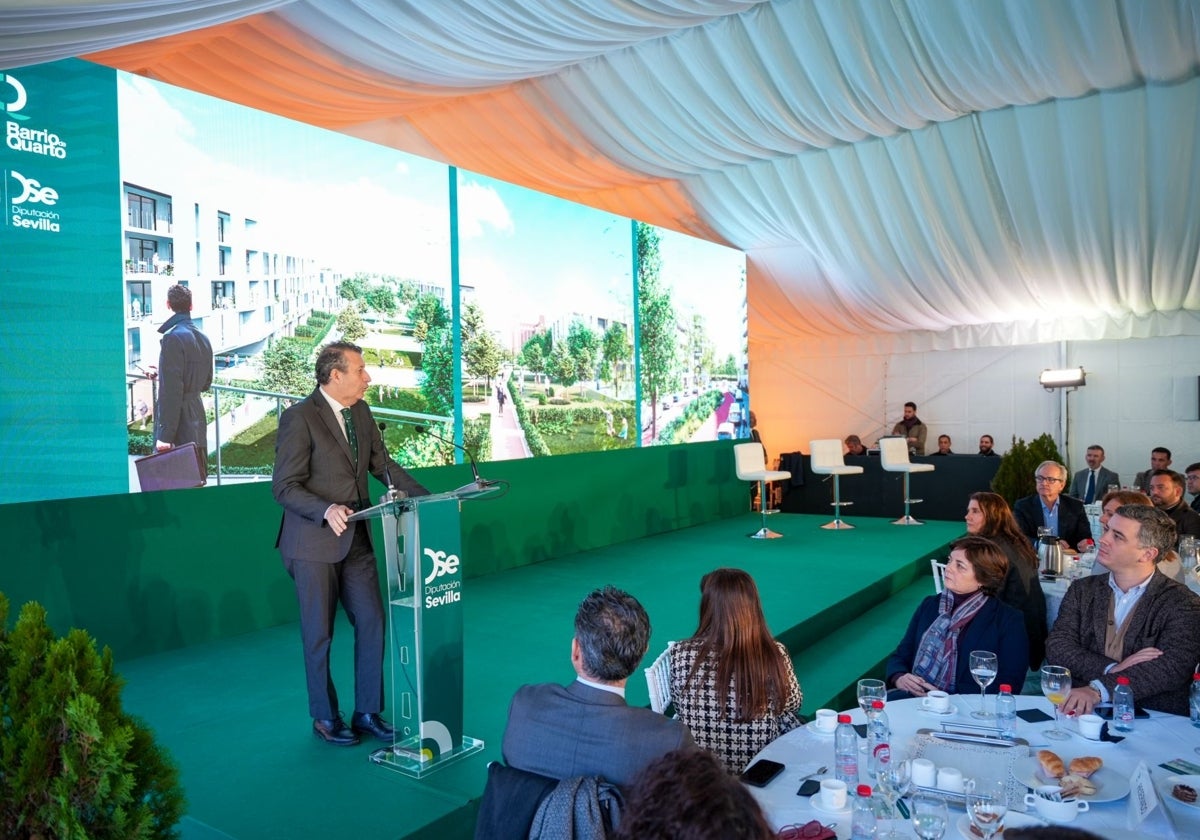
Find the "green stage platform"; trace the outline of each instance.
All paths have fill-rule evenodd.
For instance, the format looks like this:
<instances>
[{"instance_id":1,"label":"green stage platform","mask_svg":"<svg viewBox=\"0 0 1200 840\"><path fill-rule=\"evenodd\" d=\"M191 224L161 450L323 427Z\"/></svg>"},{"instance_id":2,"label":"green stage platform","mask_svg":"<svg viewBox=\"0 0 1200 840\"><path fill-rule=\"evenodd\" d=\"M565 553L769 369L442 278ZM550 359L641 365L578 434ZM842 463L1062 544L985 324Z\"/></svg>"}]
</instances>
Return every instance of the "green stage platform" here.
<instances>
[{"instance_id":1,"label":"green stage platform","mask_svg":"<svg viewBox=\"0 0 1200 840\"><path fill-rule=\"evenodd\" d=\"M361 840L470 837L488 761L498 758L509 697L524 682L572 680L569 651L575 605L588 590L608 582L634 593L648 609L655 630L646 664L671 640L687 637L696 627L700 576L719 565L749 570L758 581L770 627L791 649L805 697L803 712L843 699L856 677L875 671L899 638L919 597L932 593L928 557L945 555L944 546L964 531L960 523L931 522L922 527L894 527L885 519L855 519L856 531L830 532L818 527L828 517L780 514L770 520L785 538L766 542L745 538L760 522L756 514L745 515L469 579L465 591L466 732L487 742L484 753L416 782L368 762L373 745L333 749L310 735L298 633L295 623L117 662L126 683L125 708L146 720L180 766L189 804L181 831L185 840L217 838L301 840L352 837ZM342 621L335 640L334 673L344 702L352 702L350 627ZM640 672L629 682L629 702L648 704L645 682Z\"/></svg>"}]
</instances>

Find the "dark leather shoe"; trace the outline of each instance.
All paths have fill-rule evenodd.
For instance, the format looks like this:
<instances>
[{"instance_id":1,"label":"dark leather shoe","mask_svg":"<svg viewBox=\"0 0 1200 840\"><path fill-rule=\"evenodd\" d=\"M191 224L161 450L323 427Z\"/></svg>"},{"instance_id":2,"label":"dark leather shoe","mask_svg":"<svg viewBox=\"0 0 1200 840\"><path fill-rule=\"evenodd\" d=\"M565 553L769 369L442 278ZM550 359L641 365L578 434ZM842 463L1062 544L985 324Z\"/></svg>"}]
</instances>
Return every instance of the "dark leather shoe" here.
<instances>
[{"instance_id":1,"label":"dark leather shoe","mask_svg":"<svg viewBox=\"0 0 1200 840\"><path fill-rule=\"evenodd\" d=\"M379 740L391 743L394 739L394 728L384 720L379 713L363 713L355 712L351 719L351 727L354 732L363 735L370 735Z\"/></svg>"},{"instance_id":2,"label":"dark leather shoe","mask_svg":"<svg viewBox=\"0 0 1200 840\"><path fill-rule=\"evenodd\" d=\"M331 720L314 719L313 724L314 735L327 743L340 746L351 746L360 743L360 739L345 723L340 716Z\"/></svg>"}]
</instances>

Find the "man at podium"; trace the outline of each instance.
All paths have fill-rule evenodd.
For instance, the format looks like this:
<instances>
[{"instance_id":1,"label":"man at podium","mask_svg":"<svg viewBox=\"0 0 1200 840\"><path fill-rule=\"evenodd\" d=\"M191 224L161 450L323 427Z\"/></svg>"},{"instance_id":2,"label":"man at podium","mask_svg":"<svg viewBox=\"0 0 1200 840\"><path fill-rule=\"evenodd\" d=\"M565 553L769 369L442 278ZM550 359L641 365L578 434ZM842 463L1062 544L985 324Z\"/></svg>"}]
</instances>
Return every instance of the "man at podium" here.
<instances>
[{"instance_id":1,"label":"man at podium","mask_svg":"<svg viewBox=\"0 0 1200 840\"><path fill-rule=\"evenodd\" d=\"M346 746L359 743L360 734L392 743L393 729L382 717L385 619L369 522L346 520L356 511L369 507L368 474L412 497L430 492L390 458L368 406L362 399L371 380L359 346L339 340L323 347L315 364L317 385L311 395L283 412L279 425L272 488L274 497L284 510L276 545L297 592L309 706L314 735L327 743ZM355 630L355 710L348 726L343 719L328 667L335 615L339 600Z\"/></svg>"}]
</instances>

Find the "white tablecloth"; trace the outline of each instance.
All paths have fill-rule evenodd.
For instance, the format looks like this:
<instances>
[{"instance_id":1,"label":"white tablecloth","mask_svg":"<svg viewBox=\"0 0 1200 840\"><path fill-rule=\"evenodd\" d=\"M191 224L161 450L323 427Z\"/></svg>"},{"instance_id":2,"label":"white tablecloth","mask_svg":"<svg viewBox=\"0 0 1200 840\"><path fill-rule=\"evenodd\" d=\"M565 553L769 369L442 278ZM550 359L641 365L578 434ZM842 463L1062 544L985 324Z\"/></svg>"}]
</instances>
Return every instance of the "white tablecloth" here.
<instances>
[{"instance_id":1,"label":"white tablecloth","mask_svg":"<svg viewBox=\"0 0 1200 840\"><path fill-rule=\"evenodd\" d=\"M1075 734L1067 741L1050 741L1041 735L1052 723L1028 724L1018 719L1018 736L1027 740L1033 753L1040 748L1052 749L1066 760L1085 755L1101 756L1106 767L1127 777L1141 760L1145 760L1157 787L1172 773L1158 766L1162 762L1181 757L1199 765L1200 729L1193 728L1187 718L1151 712L1151 718L1136 721L1134 731L1121 743L1089 741ZM824 766L829 770L816 778L833 778L834 761L833 738L801 727L780 737L755 756L782 762L786 769L765 788L750 788L775 829L817 818L826 823L835 821L838 838L849 838L850 815L831 817L815 812L807 798L796 796L801 777ZM1200 810L1174 802L1161 804L1133 831L1127 825L1128 797L1119 801L1094 804L1071 824L1112 840L1142 837L1175 838L1200 838ZM979 695L957 695L953 699L957 714L945 718L921 712L919 700L894 701L887 704L894 752L905 752L920 728L940 729L942 722L980 723L969 715L979 707ZM1051 712L1048 700L1022 695L1016 699L1020 709L1035 708ZM952 806L946 840L958 840L956 824L964 811ZM896 826L903 837L914 837L909 821ZM854 723L865 723L864 714L856 707L852 712ZM860 752L860 777L866 782L865 754ZM988 708L993 709L994 695L988 695ZM965 775L972 776L972 768L963 766ZM1064 726L1074 731L1074 722L1064 722Z\"/></svg>"}]
</instances>

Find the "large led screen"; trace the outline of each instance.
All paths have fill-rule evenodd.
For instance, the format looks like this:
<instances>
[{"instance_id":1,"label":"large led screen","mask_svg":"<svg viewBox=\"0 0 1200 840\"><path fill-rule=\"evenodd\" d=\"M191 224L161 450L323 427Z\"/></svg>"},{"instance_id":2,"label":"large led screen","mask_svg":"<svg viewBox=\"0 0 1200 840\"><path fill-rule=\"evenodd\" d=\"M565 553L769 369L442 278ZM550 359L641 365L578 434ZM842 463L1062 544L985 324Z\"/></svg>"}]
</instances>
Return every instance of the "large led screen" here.
<instances>
[{"instance_id":1,"label":"large led screen","mask_svg":"<svg viewBox=\"0 0 1200 840\"><path fill-rule=\"evenodd\" d=\"M5 127L0 338L15 364L0 386L0 503L147 490L139 467L172 419L173 368L160 360L163 332L172 329L169 291L180 285L191 295L191 319L213 346L213 384L200 395L207 425L199 449L208 486L270 479L279 412L312 390L314 351L329 339L346 338L362 346L373 382L368 395L395 459L409 466L461 462L466 451L482 462L749 435L744 258L740 252L356 139L76 60L0 73Z\"/></svg>"}]
</instances>

